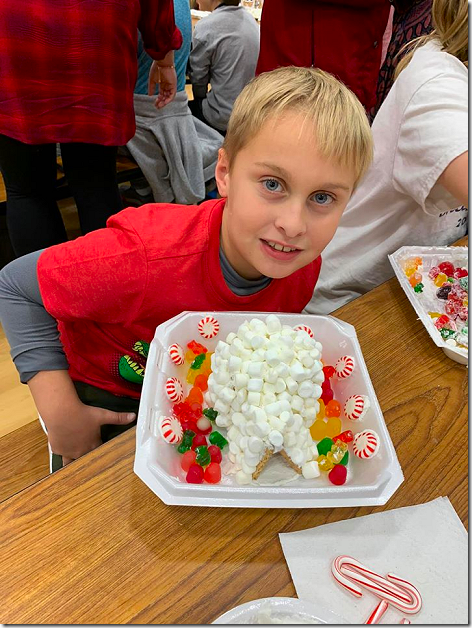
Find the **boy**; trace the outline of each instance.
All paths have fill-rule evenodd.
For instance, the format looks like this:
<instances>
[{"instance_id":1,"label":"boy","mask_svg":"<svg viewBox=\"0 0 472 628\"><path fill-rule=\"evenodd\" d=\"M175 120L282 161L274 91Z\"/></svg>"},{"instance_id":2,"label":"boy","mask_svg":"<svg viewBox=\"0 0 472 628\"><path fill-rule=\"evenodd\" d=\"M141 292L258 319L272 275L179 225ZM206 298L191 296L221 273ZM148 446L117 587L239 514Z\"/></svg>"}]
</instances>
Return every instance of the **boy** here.
<instances>
[{"instance_id":1,"label":"boy","mask_svg":"<svg viewBox=\"0 0 472 628\"><path fill-rule=\"evenodd\" d=\"M22 383L27 383L48 431L56 469L87 452L132 424L139 404L140 387L134 363L142 363L156 326L184 310L301 311L309 301L319 273L321 252L331 239L350 196L372 159L372 138L364 110L354 95L331 75L315 69L287 67L261 75L246 86L235 105L216 170L216 179L222 199L197 206L154 204L124 210L109 219L106 229L16 260L0 272L1 318Z\"/></svg>"}]
</instances>

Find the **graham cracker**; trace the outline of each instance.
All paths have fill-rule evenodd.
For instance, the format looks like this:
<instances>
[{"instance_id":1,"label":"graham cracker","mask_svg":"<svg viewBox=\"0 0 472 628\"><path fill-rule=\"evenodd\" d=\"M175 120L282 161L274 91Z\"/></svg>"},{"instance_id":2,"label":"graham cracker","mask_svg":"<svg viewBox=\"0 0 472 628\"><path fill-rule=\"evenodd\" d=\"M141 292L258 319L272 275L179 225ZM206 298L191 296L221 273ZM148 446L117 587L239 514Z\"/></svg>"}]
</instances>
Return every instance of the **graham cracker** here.
<instances>
[{"instance_id":1,"label":"graham cracker","mask_svg":"<svg viewBox=\"0 0 472 628\"><path fill-rule=\"evenodd\" d=\"M293 470L297 472L298 474L302 474L302 469L297 465L293 462L286 452L283 449L279 452Z\"/></svg>"},{"instance_id":2,"label":"graham cracker","mask_svg":"<svg viewBox=\"0 0 472 628\"><path fill-rule=\"evenodd\" d=\"M256 480L262 472L268 461L272 456L274 451L269 448L268 447L265 451L263 456L252 475L253 480Z\"/></svg>"}]
</instances>

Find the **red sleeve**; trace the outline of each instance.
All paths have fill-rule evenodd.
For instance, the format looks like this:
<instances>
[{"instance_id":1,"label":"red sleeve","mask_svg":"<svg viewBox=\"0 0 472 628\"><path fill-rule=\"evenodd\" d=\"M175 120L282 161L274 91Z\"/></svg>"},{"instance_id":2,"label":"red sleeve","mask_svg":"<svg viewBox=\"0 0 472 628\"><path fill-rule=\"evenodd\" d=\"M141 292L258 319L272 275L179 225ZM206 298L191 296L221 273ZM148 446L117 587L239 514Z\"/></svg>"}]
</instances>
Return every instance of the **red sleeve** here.
<instances>
[{"instance_id":1,"label":"red sleeve","mask_svg":"<svg viewBox=\"0 0 472 628\"><path fill-rule=\"evenodd\" d=\"M153 59L158 60L162 59L170 50L175 50L180 48L182 44L182 37L181 33L175 24L174 13L173 0L140 0L141 10L138 27L142 35L144 47L146 51Z\"/></svg>"},{"instance_id":2,"label":"red sleeve","mask_svg":"<svg viewBox=\"0 0 472 628\"><path fill-rule=\"evenodd\" d=\"M76 240L48 248L41 255L38 261L37 271L40 290L46 310L57 319L62 321L87 320L99 323L125 323L131 320L143 302L147 281L147 264L144 246L136 232L130 225L125 210L109 219L107 228L92 232Z\"/></svg>"}]
</instances>

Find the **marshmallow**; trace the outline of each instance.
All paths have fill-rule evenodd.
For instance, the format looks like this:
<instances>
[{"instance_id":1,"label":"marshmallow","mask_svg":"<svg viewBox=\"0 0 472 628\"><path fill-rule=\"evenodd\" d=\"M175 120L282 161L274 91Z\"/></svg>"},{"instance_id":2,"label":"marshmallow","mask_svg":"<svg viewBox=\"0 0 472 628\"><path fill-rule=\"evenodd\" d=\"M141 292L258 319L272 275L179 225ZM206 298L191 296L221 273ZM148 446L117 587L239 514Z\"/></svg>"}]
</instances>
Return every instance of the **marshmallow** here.
<instances>
[{"instance_id":1,"label":"marshmallow","mask_svg":"<svg viewBox=\"0 0 472 628\"><path fill-rule=\"evenodd\" d=\"M282 433L285 425L283 421L278 417L273 416L269 416L268 419L269 424L273 430L276 430Z\"/></svg>"},{"instance_id":2,"label":"marshmallow","mask_svg":"<svg viewBox=\"0 0 472 628\"><path fill-rule=\"evenodd\" d=\"M264 445L262 439L255 436L253 436L248 439L248 449L253 453L259 453L264 449Z\"/></svg>"},{"instance_id":3,"label":"marshmallow","mask_svg":"<svg viewBox=\"0 0 472 628\"><path fill-rule=\"evenodd\" d=\"M314 385L311 381L307 380L306 380L302 382L301 382L298 389L298 395L303 398L306 399L309 397L314 397L315 390L315 386Z\"/></svg>"},{"instance_id":4,"label":"marshmallow","mask_svg":"<svg viewBox=\"0 0 472 628\"><path fill-rule=\"evenodd\" d=\"M280 447L283 443L283 437L281 433L277 430L271 430L268 435L268 439L270 443L276 447Z\"/></svg>"},{"instance_id":5,"label":"marshmallow","mask_svg":"<svg viewBox=\"0 0 472 628\"><path fill-rule=\"evenodd\" d=\"M296 395L295 394L292 398L291 405L292 409L298 411L296 412L300 412L303 408L304 406L304 402L303 400L300 396Z\"/></svg>"},{"instance_id":6,"label":"marshmallow","mask_svg":"<svg viewBox=\"0 0 472 628\"><path fill-rule=\"evenodd\" d=\"M247 387L248 393L251 392L261 392L263 388L264 381L262 379L254 378L253 378L248 381Z\"/></svg>"},{"instance_id":7,"label":"marshmallow","mask_svg":"<svg viewBox=\"0 0 472 628\"><path fill-rule=\"evenodd\" d=\"M261 362L250 362L248 366L248 373L249 377L258 378L262 377L263 370L264 364Z\"/></svg>"},{"instance_id":8,"label":"marshmallow","mask_svg":"<svg viewBox=\"0 0 472 628\"><path fill-rule=\"evenodd\" d=\"M279 416L282 411L281 404L281 403L277 401L277 402L269 404L265 407L265 410L268 415Z\"/></svg>"},{"instance_id":9,"label":"marshmallow","mask_svg":"<svg viewBox=\"0 0 472 628\"><path fill-rule=\"evenodd\" d=\"M306 462L302 467L302 474L305 479L313 479L320 476L320 472L318 462L314 461Z\"/></svg>"},{"instance_id":10,"label":"marshmallow","mask_svg":"<svg viewBox=\"0 0 472 628\"><path fill-rule=\"evenodd\" d=\"M266 317L265 322L267 329L268 333L271 334L277 333L282 331L282 326L280 320L276 315L272 314L271 314Z\"/></svg>"},{"instance_id":11,"label":"marshmallow","mask_svg":"<svg viewBox=\"0 0 472 628\"><path fill-rule=\"evenodd\" d=\"M226 339L226 343L228 344L232 343L232 342L237 336L237 334L233 332L231 332L227 335Z\"/></svg>"},{"instance_id":12,"label":"marshmallow","mask_svg":"<svg viewBox=\"0 0 472 628\"><path fill-rule=\"evenodd\" d=\"M276 393L281 393L285 391L286 389L286 385L285 381L281 378L278 378L276 382L275 383L274 388Z\"/></svg>"},{"instance_id":13,"label":"marshmallow","mask_svg":"<svg viewBox=\"0 0 472 628\"><path fill-rule=\"evenodd\" d=\"M292 447L296 444L296 437L294 433L290 431L291 432L286 432L284 435L284 444L285 448Z\"/></svg>"},{"instance_id":14,"label":"marshmallow","mask_svg":"<svg viewBox=\"0 0 472 628\"><path fill-rule=\"evenodd\" d=\"M255 334L251 339L251 347L254 349L258 349L264 346L265 342L263 337L259 335Z\"/></svg>"},{"instance_id":15,"label":"marshmallow","mask_svg":"<svg viewBox=\"0 0 472 628\"><path fill-rule=\"evenodd\" d=\"M219 399L223 401L224 403L229 404L231 403L236 396L236 392L233 388L225 387L220 391L219 395Z\"/></svg>"},{"instance_id":16,"label":"marshmallow","mask_svg":"<svg viewBox=\"0 0 472 628\"><path fill-rule=\"evenodd\" d=\"M238 484L242 485L251 483L252 478L252 474L248 473L246 473L242 470L241 470L237 472L235 477Z\"/></svg>"},{"instance_id":17,"label":"marshmallow","mask_svg":"<svg viewBox=\"0 0 472 628\"><path fill-rule=\"evenodd\" d=\"M280 364L280 359L278 353L275 349L270 349L265 352L265 359L270 366L274 367Z\"/></svg>"},{"instance_id":18,"label":"marshmallow","mask_svg":"<svg viewBox=\"0 0 472 628\"><path fill-rule=\"evenodd\" d=\"M227 414L229 411L229 405L220 399L217 399L213 407L218 413Z\"/></svg>"},{"instance_id":19,"label":"marshmallow","mask_svg":"<svg viewBox=\"0 0 472 628\"><path fill-rule=\"evenodd\" d=\"M229 360L228 367L228 371L231 372L239 372L241 368L242 364L242 359L238 356L232 355Z\"/></svg>"},{"instance_id":20,"label":"marshmallow","mask_svg":"<svg viewBox=\"0 0 472 628\"><path fill-rule=\"evenodd\" d=\"M251 405L258 406L260 405L261 396L260 392L250 391L249 390L247 397L247 403Z\"/></svg>"}]
</instances>

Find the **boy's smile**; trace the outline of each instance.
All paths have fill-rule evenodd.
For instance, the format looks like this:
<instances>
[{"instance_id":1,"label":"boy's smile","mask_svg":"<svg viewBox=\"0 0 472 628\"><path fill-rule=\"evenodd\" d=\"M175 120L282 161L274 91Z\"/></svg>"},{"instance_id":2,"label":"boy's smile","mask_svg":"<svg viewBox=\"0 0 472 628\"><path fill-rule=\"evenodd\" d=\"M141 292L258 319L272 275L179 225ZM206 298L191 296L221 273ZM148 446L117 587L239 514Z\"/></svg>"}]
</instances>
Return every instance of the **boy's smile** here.
<instances>
[{"instance_id":1,"label":"boy's smile","mask_svg":"<svg viewBox=\"0 0 472 628\"><path fill-rule=\"evenodd\" d=\"M227 154L221 148L215 174L220 194L228 199L223 214L221 241L224 253L234 269L245 278L254 279L263 275L274 278L286 277L312 262L332 239L343 211L352 193L355 180L354 169L340 166L334 159L328 160L319 154L316 147L316 137L302 115L295 112L288 112L281 118L270 118L251 141L236 154L230 169Z\"/></svg>"}]
</instances>

